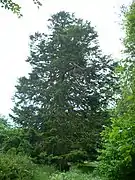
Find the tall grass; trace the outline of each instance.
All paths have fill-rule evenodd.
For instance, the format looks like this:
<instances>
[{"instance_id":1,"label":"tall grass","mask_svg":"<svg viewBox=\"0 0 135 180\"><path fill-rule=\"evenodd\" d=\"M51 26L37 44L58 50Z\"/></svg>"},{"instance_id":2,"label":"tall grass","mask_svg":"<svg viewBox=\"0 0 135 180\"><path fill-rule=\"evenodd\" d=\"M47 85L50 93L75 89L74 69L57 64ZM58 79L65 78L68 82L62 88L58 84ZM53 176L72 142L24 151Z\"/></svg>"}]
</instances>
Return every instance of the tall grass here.
<instances>
[{"instance_id":1,"label":"tall grass","mask_svg":"<svg viewBox=\"0 0 135 180\"><path fill-rule=\"evenodd\" d=\"M56 171L54 167L48 166L39 166L41 167L37 167L35 170L34 176L34 180L50 180L51 175L55 173L56 173Z\"/></svg>"},{"instance_id":2,"label":"tall grass","mask_svg":"<svg viewBox=\"0 0 135 180\"><path fill-rule=\"evenodd\" d=\"M38 175L36 175L34 180L100 180L102 179L98 177L91 173L90 174L88 173L82 173L81 171L74 169L70 171L66 172L58 172L53 169L55 168L44 166L46 167L42 168L36 170L37 174Z\"/></svg>"},{"instance_id":3,"label":"tall grass","mask_svg":"<svg viewBox=\"0 0 135 180\"><path fill-rule=\"evenodd\" d=\"M98 177L96 177L91 174L82 173L82 172L75 170L77 171L73 170L75 171L71 171L64 173L57 173L51 176L50 179L51 180L102 180Z\"/></svg>"}]
</instances>

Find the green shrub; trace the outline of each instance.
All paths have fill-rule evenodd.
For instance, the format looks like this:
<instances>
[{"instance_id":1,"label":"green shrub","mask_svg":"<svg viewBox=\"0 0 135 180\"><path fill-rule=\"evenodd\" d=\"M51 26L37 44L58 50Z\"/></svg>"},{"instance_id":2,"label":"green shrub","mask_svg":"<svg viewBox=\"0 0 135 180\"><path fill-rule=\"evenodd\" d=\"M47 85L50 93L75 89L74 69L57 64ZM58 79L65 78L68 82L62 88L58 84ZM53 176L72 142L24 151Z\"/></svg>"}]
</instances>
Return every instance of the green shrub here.
<instances>
[{"instance_id":1,"label":"green shrub","mask_svg":"<svg viewBox=\"0 0 135 180\"><path fill-rule=\"evenodd\" d=\"M70 167L70 166L67 160L64 155L59 156L55 156L51 155L48 157L48 161L50 161L50 163L54 165L59 171L69 171Z\"/></svg>"},{"instance_id":2,"label":"green shrub","mask_svg":"<svg viewBox=\"0 0 135 180\"><path fill-rule=\"evenodd\" d=\"M74 150L72 151L68 154L65 155L66 160L69 162L75 163L80 162L82 162L88 159L88 157L87 152L80 150Z\"/></svg>"},{"instance_id":3,"label":"green shrub","mask_svg":"<svg viewBox=\"0 0 135 180\"><path fill-rule=\"evenodd\" d=\"M51 162L49 163L54 164L57 169L61 171L69 171L71 166L71 164L81 163L81 162L83 163L87 158L88 160L88 157L87 152L80 150L74 150L68 153L69 154L59 155L57 156L51 155L47 157L45 153L43 153L44 157L44 161L48 162L47 161L49 162L47 163Z\"/></svg>"},{"instance_id":4,"label":"green shrub","mask_svg":"<svg viewBox=\"0 0 135 180\"><path fill-rule=\"evenodd\" d=\"M0 180L12 180L10 179L17 180L32 180L34 176L35 165L27 158L29 157L18 155L13 154L15 153L11 153L3 154L1 152L0 157Z\"/></svg>"},{"instance_id":5,"label":"green shrub","mask_svg":"<svg viewBox=\"0 0 135 180\"><path fill-rule=\"evenodd\" d=\"M132 81L130 82L130 86L125 86L125 89L123 89L123 93L121 99L121 100L117 106L116 111L115 118L112 118L110 127L105 127L105 129L102 133L102 148L100 152L101 153L99 157L99 165L98 169L100 174L106 177L110 180L131 180L135 179L135 78L132 78ZM135 68L132 72L132 77L135 77Z\"/></svg>"},{"instance_id":6,"label":"green shrub","mask_svg":"<svg viewBox=\"0 0 135 180\"><path fill-rule=\"evenodd\" d=\"M135 126L134 119L135 119L133 114L129 116L127 115L129 114L125 114L123 117L117 119L113 119L112 122L112 127L109 128L109 127L105 129L102 133L103 144L103 148L100 152L101 154L99 157L100 162L99 163L99 172L111 180L128 180L132 179L131 180L135 179Z\"/></svg>"}]
</instances>

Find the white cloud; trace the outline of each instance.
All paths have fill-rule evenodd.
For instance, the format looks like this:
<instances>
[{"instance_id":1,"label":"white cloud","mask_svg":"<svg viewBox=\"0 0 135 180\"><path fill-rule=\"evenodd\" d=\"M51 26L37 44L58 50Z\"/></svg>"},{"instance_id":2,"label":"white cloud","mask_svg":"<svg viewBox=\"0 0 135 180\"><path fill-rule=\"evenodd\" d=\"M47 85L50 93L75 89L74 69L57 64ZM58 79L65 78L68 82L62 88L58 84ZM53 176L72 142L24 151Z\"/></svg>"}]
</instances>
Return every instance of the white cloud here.
<instances>
[{"instance_id":1,"label":"white cloud","mask_svg":"<svg viewBox=\"0 0 135 180\"><path fill-rule=\"evenodd\" d=\"M118 58L121 47L119 39L121 35L120 27L114 22L118 19L114 11L118 11L121 4L123 3L127 3L130 1L116 0L78 0L44 0L44 6L38 10L33 4L32 0L21 0L22 7L22 11L24 15L23 19L18 19L16 16L4 9L0 9L0 22L1 26L0 31L0 89L0 113L7 115L9 112L12 105L11 97L13 96L15 88L14 87L16 83L17 77L24 75L29 71L29 66L25 63L28 53L28 47L29 35L38 30L43 32L46 28L47 20L52 14L61 10L65 10L71 12L75 12L77 17L80 17L92 21L92 25L96 26L100 37L101 46L105 52L111 53Z\"/></svg>"}]
</instances>

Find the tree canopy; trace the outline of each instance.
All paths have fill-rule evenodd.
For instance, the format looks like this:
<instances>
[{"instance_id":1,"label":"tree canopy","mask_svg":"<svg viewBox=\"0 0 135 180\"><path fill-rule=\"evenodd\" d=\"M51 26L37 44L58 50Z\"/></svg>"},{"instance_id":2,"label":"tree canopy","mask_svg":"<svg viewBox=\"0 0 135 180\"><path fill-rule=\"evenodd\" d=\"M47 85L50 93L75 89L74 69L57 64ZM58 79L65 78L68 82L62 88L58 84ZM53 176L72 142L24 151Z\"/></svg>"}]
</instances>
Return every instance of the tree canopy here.
<instances>
[{"instance_id":1,"label":"tree canopy","mask_svg":"<svg viewBox=\"0 0 135 180\"><path fill-rule=\"evenodd\" d=\"M30 36L30 55L26 61L32 66L32 72L30 72L28 77L21 77L16 86L16 92L14 98L15 105L13 109L13 114L11 115L15 123L27 130L31 129L31 128L38 132L43 133L43 141L41 143L48 155L58 156L65 155L76 150L80 150L84 151L84 157L88 154L91 159L94 156L99 144L99 134L101 131L106 118L108 117L107 108L109 102L113 101L113 96L117 79L114 70L116 65L111 57L103 54L99 46L98 37L97 33L91 25L91 23L77 18L72 14L62 11L52 16L49 20L49 34L41 33L36 33Z\"/></svg>"}]
</instances>

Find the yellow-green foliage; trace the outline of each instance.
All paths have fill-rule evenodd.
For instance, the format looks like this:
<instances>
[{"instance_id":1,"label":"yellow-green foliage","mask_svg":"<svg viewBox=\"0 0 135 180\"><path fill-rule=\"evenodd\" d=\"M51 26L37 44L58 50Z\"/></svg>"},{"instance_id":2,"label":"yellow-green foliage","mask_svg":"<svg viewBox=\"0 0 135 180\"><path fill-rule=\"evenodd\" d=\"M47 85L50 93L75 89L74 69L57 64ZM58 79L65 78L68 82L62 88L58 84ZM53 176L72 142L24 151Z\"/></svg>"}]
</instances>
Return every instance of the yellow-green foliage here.
<instances>
[{"instance_id":1,"label":"yellow-green foliage","mask_svg":"<svg viewBox=\"0 0 135 180\"><path fill-rule=\"evenodd\" d=\"M12 180L10 179L17 180L32 180L34 178L34 174L35 166L28 158L29 157L19 155L9 154L0 154L0 180Z\"/></svg>"}]
</instances>

